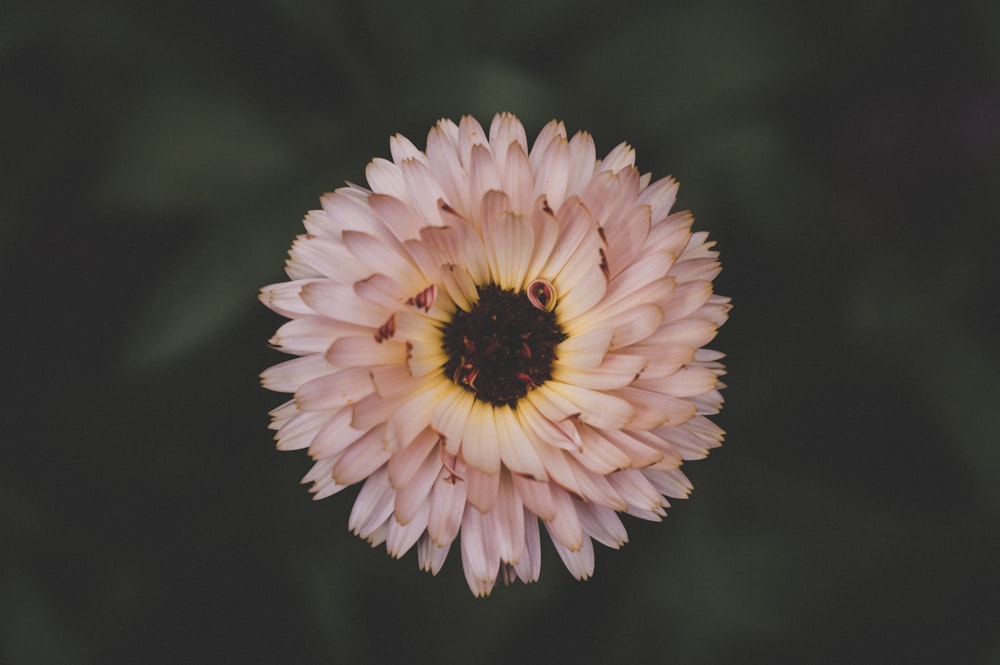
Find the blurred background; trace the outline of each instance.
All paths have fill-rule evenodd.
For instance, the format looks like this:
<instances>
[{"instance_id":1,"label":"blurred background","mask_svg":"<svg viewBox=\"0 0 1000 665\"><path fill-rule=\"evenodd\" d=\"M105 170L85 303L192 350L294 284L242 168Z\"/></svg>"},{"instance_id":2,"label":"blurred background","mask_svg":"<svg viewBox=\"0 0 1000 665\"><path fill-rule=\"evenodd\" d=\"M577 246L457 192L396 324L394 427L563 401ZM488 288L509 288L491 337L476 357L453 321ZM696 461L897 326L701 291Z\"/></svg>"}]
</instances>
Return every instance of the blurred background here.
<instances>
[{"instance_id":1,"label":"blurred background","mask_svg":"<svg viewBox=\"0 0 1000 665\"><path fill-rule=\"evenodd\" d=\"M991 1L798 3L787 0L640 2L546 0L477 6L460 0L343 2L300 0L93 2L8 2L0 12L0 265L3 276L4 440L0 469L0 662L15 665L398 662L1000 663L1000 361L994 328L1000 295L995 255L1000 243L1000 5ZM728 353L726 446L685 468L697 488L661 525L625 518L632 542L619 551L598 548L596 578L576 583L547 545L539 584L496 588L491 599L474 600L466 586L457 549L437 579L418 571L414 552L397 562L347 532L354 490L315 504L298 481L310 466L306 454L275 451L266 413L285 398L258 387L257 372L285 358L265 345L281 319L256 302L257 287L283 279L283 260L305 212L345 180L361 183L370 158L388 155L388 137L400 131L420 146L437 118L474 114L486 125L499 109L516 113L532 137L552 117L593 133L601 155L625 139L636 147L641 170L681 180L680 202L718 242L725 268L717 290L734 298L733 316L713 346Z\"/></svg>"}]
</instances>

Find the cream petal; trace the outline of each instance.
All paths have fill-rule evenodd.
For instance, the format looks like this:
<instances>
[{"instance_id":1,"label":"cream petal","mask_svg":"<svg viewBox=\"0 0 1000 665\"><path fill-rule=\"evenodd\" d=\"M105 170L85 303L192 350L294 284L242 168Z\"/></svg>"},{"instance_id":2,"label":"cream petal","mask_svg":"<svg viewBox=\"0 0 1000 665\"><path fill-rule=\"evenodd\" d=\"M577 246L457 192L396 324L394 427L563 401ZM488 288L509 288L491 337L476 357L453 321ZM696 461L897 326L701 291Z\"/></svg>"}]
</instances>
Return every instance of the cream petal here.
<instances>
[{"instance_id":1,"label":"cream petal","mask_svg":"<svg viewBox=\"0 0 1000 665\"><path fill-rule=\"evenodd\" d=\"M586 271L567 278L566 282L573 285L565 294L562 278L566 272L556 281L558 294L557 312L562 319L573 320L586 313L605 297L608 282L596 261Z\"/></svg>"},{"instance_id":2,"label":"cream petal","mask_svg":"<svg viewBox=\"0 0 1000 665\"><path fill-rule=\"evenodd\" d=\"M461 446L462 455L469 465L488 474L497 474L500 469L500 461L499 446L492 405L475 400L472 405L471 410L465 423Z\"/></svg>"},{"instance_id":3,"label":"cream petal","mask_svg":"<svg viewBox=\"0 0 1000 665\"><path fill-rule=\"evenodd\" d=\"M556 550L567 569L576 579L581 581L589 579L593 574L595 562L594 555L593 544L591 539L588 536L578 550L573 550L565 547L557 541L553 541Z\"/></svg>"},{"instance_id":4,"label":"cream petal","mask_svg":"<svg viewBox=\"0 0 1000 665\"><path fill-rule=\"evenodd\" d=\"M453 455L458 454L465 432L467 422L471 415L475 399L472 393L456 386L441 397L431 417L431 426L445 437L446 450Z\"/></svg>"},{"instance_id":5,"label":"cream petal","mask_svg":"<svg viewBox=\"0 0 1000 665\"><path fill-rule=\"evenodd\" d=\"M613 336L613 329L609 327L591 329L579 334L572 334L555 348L560 364L578 370L592 369L598 367L603 361L609 349Z\"/></svg>"},{"instance_id":6,"label":"cream petal","mask_svg":"<svg viewBox=\"0 0 1000 665\"><path fill-rule=\"evenodd\" d=\"M332 409L356 402L362 398L374 392L374 386L367 367L351 367L341 371L314 379L302 385L295 395L295 400L301 410L308 411Z\"/></svg>"},{"instance_id":7,"label":"cream petal","mask_svg":"<svg viewBox=\"0 0 1000 665\"><path fill-rule=\"evenodd\" d=\"M579 434L572 419L576 415L572 410L572 405L558 396L539 389L529 393L529 397L518 404L518 418L526 432L532 432L541 444L535 449L539 454L549 446L565 450L579 449L581 445Z\"/></svg>"},{"instance_id":8,"label":"cream petal","mask_svg":"<svg viewBox=\"0 0 1000 665\"><path fill-rule=\"evenodd\" d=\"M647 364L646 358L640 355L626 355L614 353L608 353L598 367L583 370L561 363L556 363L553 369L553 378L561 382L599 390L608 390L629 385L637 379Z\"/></svg>"},{"instance_id":9,"label":"cream petal","mask_svg":"<svg viewBox=\"0 0 1000 665\"><path fill-rule=\"evenodd\" d=\"M573 404L581 422L600 428L617 428L624 427L635 415L634 407L630 402L613 394L594 390L556 381L548 381L544 386L570 403Z\"/></svg>"},{"instance_id":10,"label":"cream petal","mask_svg":"<svg viewBox=\"0 0 1000 665\"><path fill-rule=\"evenodd\" d=\"M478 292L474 281L464 267L448 264L441 269L442 282L448 294L457 306L466 312L471 311L472 307L478 300Z\"/></svg>"}]
</instances>

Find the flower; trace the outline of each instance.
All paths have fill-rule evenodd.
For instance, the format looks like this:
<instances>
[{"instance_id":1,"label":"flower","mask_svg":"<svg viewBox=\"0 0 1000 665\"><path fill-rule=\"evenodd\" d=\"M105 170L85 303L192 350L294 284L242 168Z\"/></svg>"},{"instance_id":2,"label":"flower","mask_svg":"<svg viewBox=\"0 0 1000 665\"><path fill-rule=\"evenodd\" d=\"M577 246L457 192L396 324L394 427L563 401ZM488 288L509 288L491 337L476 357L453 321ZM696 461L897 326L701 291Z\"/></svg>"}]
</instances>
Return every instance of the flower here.
<instances>
[{"instance_id":1,"label":"flower","mask_svg":"<svg viewBox=\"0 0 1000 665\"><path fill-rule=\"evenodd\" d=\"M467 581L475 596L489 595L497 580L535 582L540 572L540 529L544 527L566 568L580 580L593 575L594 540L616 549L628 540L618 513L660 521L670 498L685 498L693 487L680 469L683 461L701 458L721 443L723 431L706 417L721 409L721 353L704 349L728 315L729 299L713 294L712 282L721 269L706 233L691 233L692 214L672 211L679 185L670 177L655 181L636 170L634 150L624 142L599 161L591 135L580 131L569 140L562 122L547 123L529 150L524 128L514 115L497 114L487 133L472 117L440 121L429 133L425 152L399 134L390 139L392 161L377 158L367 166L368 189L351 184L321 198L322 210L310 211L286 261L289 281L263 287L260 298L269 308L289 319L270 341L275 348L296 356L261 373L263 386L295 396L271 412L279 450L307 449L315 464L304 478L318 500L363 481L348 522L354 533L399 558L416 544L420 568L437 574L457 538Z\"/></svg>"}]
</instances>

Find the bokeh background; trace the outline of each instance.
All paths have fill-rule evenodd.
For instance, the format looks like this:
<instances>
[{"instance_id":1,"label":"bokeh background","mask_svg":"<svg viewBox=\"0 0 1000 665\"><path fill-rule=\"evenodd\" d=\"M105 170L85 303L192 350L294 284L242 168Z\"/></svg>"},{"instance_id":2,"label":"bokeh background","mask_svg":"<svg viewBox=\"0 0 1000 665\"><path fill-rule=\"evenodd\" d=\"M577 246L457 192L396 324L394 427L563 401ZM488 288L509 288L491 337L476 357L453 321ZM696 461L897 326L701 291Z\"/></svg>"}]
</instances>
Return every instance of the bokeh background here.
<instances>
[{"instance_id":1,"label":"bokeh background","mask_svg":"<svg viewBox=\"0 0 1000 665\"><path fill-rule=\"evenodd\" d=\"M989 0L800 2L543 0L506 3L293 0L98 2L8 2L0 12L0 255L3 290L3 449L0 467L0 662L15 665L238 663L536 662L795 663L1000 663L1000 357L996 342L1000 188L1000 5ZM532 137L551 117L592 132L602 154L624 139L636 146L640 169L681 179L680 202L719 243L725 268L717 290L734 298L733 316L714 345L729 354L725 446L687 469L697 488L661 525L627 519L632 541L620 551L598 548L596 578L576 583L548 547L539 584L497 588L489 600L471 598L456 550L437 579L418 571L414 552L397 562L351 535L345 527L355 491L314 504L298 481L310 465L305 454L275 452L266 412L285 398L259 388L256 373L283 358L265 343L282 320L256 303L256 288L280 279L287 248L318 196L348 180L362 183L369 158L388 155L388 136L400 131L420 145L436 118L473 113L485 123L500 109L519 114Z\"/></svg>"}]
</instances>

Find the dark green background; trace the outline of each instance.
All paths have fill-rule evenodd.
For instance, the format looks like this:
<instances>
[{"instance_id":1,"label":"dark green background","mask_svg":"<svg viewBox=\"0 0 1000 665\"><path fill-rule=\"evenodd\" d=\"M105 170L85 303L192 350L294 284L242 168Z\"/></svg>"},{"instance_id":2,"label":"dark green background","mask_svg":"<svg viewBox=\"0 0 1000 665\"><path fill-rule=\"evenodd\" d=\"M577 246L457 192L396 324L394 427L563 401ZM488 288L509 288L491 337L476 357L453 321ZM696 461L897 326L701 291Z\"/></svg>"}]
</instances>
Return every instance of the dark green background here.
<instances>
[{"instance_id":1,"label":"dark green background","mask_svg":"<svg viewBox=\"0 0 1000 665\"><path fill-rule=\"evenodd\" d=\"M995 340L1000 156L1000 6L987 0L952 2L634 2L548 0L502 3L281 0L88 3L6 3L0 14L0 260L3 279L3 452L0 467L0 661L11 665L355 662L1000 663L1000 358ZM736 305L715 346L729 353L725 447L687 468L697 490L660 525L626 519L632 541L619 552L599 548L595 579L574 582L547 545L539 584L498 589L486 601L471 598L455 549L438 579L419 572L412 552L400 563L349 534L345 525L355 491L315 504L298 481L310 466L306 455L275 452L265 413L284 398L259 388L256 374L283 357L265 346L280 319L255 302L257 287L280 279L287 247L320 194L347 180L362 183L369 158L388 155L388 136L400 131L420 145L436 118L475 113L486 124L498 109L517 113L533 136L552 116L593 133L602 154L624 139L636 146L640 169L681 180L680 201L719 242L725 269L717 285Z\"/></svg>"}]
</instances>

